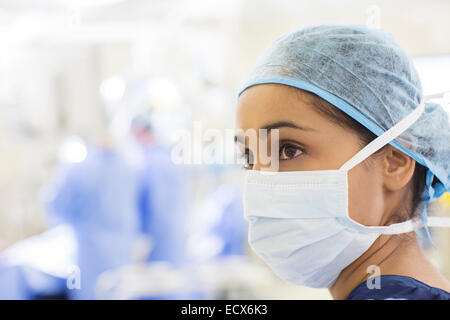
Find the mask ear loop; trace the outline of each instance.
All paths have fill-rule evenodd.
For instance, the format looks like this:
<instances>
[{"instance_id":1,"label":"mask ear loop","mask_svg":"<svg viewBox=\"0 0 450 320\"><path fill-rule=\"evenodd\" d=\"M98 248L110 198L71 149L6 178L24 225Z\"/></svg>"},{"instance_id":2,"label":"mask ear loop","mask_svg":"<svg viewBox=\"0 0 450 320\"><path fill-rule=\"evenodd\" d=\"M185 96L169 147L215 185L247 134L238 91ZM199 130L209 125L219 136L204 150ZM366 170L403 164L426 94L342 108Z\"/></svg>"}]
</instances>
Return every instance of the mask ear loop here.
<instances>
[{"instance_id":1,"label":"mask ear loop","mask_svg":"<svg viewBox=\"0 0 450 320\"><path fill-rule=\"evenodd\" d=\"M363 161L371 155L377 151L396 138L411 126L420 116L423 112L425 108L425 104L423 102L407 116L368 144L355 155L340 167L339 170L344 171L348 171Z\"/></svg>"},{"instance_id":2,"label":"mask ear loop","mask_svg":"<svg viewBox=\"0 0 450 320\"><path fill-rule=\"evenodd\" d=\"M367 145L338 169L341 171L348 171L363 161L371 155L396 138L413 124L418 119L425 109L425 105L423 102L407 116ZM430 241L433 247L437 250L437 247L432 240L429 230L427 213L428 203L435 195L435 190L431 187L434 175L429 169L426 176L426 184L425 195L422 199L423 206L421 219L423 223L428 240Z\"/></svg>"},{"instance_id":3,"label":"mask ear loop","mask_svg":"<svg viewBox=\"0 0 450 320\"><path fill-rule=\"evenodd\" d=\"M424 111L425 107L424 101L420 105L404 118L397 123L392 127L376 138L368 144L339 168L339 171L347 172L348 171L363 161L371 155L392 141L406 130L415 122L416 122Z\"/></svg>"}]
</instances>

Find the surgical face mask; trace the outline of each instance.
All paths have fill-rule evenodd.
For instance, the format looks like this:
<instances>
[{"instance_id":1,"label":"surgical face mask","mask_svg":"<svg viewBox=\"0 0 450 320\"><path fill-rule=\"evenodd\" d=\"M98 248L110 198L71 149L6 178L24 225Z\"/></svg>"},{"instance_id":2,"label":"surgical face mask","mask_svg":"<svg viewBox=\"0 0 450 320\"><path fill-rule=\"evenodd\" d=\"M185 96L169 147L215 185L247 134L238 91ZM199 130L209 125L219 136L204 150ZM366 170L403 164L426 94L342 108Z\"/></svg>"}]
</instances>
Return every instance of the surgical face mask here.
<instances>
[{"instance_id":1,"label":"surgical face mask","mask_svg":"<svg viewBox=\"0 0 450 320\"><path fill-rule=\"evenodd\" d=\"M420 104L413 112L382 135L375 139L337 170L300 171L290 172L274 172L250 170L246 172L244 194L244 213L249 225L249 244L256 254L262 258L280 278L291 283L317 288L324 288L332 285L342 270L364 253L381 234L398 234L412 231L423 226L423 222L419 218L387 226L365 226L351 219L348 212L348 171L395 138L416 121L424 110L424 105ZM442 218L428 218L428 226L443 225Z\"/></svg>"}]
</instances>

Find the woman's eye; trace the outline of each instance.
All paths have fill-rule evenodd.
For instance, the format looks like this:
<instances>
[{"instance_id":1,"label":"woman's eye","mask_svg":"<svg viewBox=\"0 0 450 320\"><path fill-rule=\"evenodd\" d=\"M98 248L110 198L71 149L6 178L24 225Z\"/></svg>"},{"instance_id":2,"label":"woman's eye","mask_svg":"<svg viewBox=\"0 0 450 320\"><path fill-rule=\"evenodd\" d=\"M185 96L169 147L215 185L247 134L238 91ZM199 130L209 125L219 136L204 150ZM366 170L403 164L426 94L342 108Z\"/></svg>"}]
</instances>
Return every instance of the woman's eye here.
<instances>
[{"instance_id":1,"label":"woman's eye","mask_svg":"<svg viewBox=\"0 0 450 320\"><path fill-rule=\"evenodd\" d=\"M292 144L285 144L281 146L279 154L279 159L282 160L289 160L295 158L304 152L303 148L300 147Z\"/></svg>"}]
</instances>

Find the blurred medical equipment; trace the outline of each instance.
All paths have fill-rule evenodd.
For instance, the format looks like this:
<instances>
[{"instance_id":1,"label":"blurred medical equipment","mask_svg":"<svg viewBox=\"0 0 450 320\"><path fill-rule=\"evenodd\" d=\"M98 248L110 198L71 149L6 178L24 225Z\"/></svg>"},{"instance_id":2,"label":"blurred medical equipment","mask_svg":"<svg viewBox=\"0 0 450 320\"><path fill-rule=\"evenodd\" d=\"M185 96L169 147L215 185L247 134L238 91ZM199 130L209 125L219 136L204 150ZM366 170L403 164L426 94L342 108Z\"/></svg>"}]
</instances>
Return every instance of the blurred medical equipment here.
<instances>
[{"instance_id":1,"label":"blurred medical equipment","mask_svg":"<svg viewBox=\"0 0 450 320\"><path fill-rule=\"evenodd\" d=\"M268 268L262 264L262 262L242 255L236 256L231 255L217 258L199 266L196 270L197 278L201 278L200 282L205 290L207 299L255 299L262 298L264 293L277 287L280 283Z\"/></svg>"},{"instance_id":2,"label":"blurred medical equipment","mask_svg":"<svg viewBox=\"0 0 450 320\"><path fill-rule=\"evenodd\" d=\"M175 268L171 265L163 262L125 266L117 269L104 272L99 278L97 284L97 298L102 299L212 299L249 299L261 297L263 291L267 291L279 284L277 280L266 267L259 263L242 256L228 256L211 261L205 264L185 266L181 268Z\"/></svg>"},{"instance_id":3,"label":"blurred medical equipment","mask_svg":"<svg viewBox=\"0 0 450 320\"><path fill-rule=\"evenodd\" d=\"M67 225L60 225L38 235L28 238L17 243L0 253L0 299L41 299L58 298L63 299L67 297L67 280L76 261L76 245L75 236L71 227Z\"/></svg>"},{"instance_id":4,"label":"blurred medical equipment","mask_svg":"<svg viewBox=\"0 0 450 320\"><path fill-rule=\"evenodd\" d=\"M106 271L98 278L96 290L96 299L185 299L190 298L190 291L192 288L188 287L188 283L189 279L184 275L170 263L159 261L146 264L140 264L124 266L120 268Z\"/></svg>"}]
</instances>

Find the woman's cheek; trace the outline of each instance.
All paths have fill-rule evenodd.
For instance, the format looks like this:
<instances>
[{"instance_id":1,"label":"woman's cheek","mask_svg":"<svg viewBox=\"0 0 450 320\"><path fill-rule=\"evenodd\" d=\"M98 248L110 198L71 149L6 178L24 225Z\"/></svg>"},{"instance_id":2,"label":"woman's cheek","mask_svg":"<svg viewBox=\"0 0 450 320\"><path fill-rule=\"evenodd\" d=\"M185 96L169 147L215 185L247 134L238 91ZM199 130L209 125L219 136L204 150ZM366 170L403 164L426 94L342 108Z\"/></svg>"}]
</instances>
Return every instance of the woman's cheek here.
<instances>
[{"instance_id":1,"label":"woman's cheek","mask_svg":"<svg viewBox=\"0 0 450 320\"><path fill-rule=\"evenodd\" d=\"M384 209L383 194L383 187L381 179L375 172L368 170L361 165L360 165L348 171L348 185L349 183L348 198L349 216L355 221L367 226L376 226L382 223Z\"/></svg>"}]
</instances>

